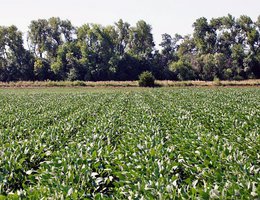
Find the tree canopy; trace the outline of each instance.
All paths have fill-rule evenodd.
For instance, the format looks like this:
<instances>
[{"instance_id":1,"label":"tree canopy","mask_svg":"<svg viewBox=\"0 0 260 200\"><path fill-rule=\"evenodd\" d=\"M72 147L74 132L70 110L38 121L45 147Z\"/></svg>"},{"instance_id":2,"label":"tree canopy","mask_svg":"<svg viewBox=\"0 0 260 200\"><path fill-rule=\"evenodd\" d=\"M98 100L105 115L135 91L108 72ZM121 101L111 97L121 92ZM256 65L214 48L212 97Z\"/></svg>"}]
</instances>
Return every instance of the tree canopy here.
<instances>
[{"instance_id":1,"label":"tree canopy","mask_svg":"<svg viewBox=\"0 0 260 200\"><path fill-rule=\"evenodd\" d=\"M152 32L152 27L143 20L138 21L134 27L121 19L113 25L105 26L97 24L85 24L79 27L74 27L69 20L63 20L57 17L34 20L30 23L26 41L23 40L23 36L16 26L0 26L0 81L42 80L79 80L90 81L113 80L137 80L139 75L145 71L150 71L157 79L180 80L212 80L216 78L223 80L238 80L254 78L260 78L260 17L254 22L250 17L243 15L238 18L230 15L209 20L204 17L197 19L193 24L194 30L192 34L182 36L178 34L172 36L166 33L162 34L162 40L160 44L160 50L156 49Z\"/></svg>"}]
</instances>

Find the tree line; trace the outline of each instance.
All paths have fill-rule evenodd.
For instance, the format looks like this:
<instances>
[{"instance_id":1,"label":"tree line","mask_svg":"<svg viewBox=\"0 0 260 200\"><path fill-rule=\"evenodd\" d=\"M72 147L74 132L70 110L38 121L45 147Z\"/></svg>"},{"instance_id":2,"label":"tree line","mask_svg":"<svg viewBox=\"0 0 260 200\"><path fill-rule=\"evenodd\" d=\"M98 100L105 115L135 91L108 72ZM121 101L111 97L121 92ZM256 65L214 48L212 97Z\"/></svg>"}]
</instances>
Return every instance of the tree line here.
<instances>
[{"instance_id":1,"label":"tree line","mask_svg":"<svg viewBox=\"0 0 260 200\"><path fill-rule=\"evenodd\" d=\"M16 26L0 26L0 81L21 81L68 80L72 81L77 80L91 81L110 80L136 80L143 71L150 71L156 79L179 80L212 80L216 78L223 80L238 80L254 78L260 78L260 15L255 23L250 17L243 15L238 18L229 15L223 17L208 19L203 17L196 20L193 24L194 30L192 34L183 36L177 34L173 36L163 33L159 51L155 46L151 26L141 19L133 26L121 20L110 26L104 26L97 24L85 24L79 27L74 27L69 20L63 20L57 17L34 20L30 23L26 41L23 40L22 32L18 30Z\"/></svg>"}]
</instances>

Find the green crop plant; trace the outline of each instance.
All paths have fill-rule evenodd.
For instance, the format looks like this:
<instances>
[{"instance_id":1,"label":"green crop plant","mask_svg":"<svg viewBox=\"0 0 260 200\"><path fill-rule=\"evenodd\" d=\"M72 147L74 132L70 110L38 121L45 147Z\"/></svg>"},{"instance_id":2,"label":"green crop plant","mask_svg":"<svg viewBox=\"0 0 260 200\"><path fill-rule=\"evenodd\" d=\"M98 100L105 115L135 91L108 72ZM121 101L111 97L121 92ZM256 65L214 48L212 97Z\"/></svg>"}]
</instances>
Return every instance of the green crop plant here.
<instances>
[{"instance_id":1,"label":"green crop plant","mask_svg":"<svg viewBox=\"0 0 260 200\"><path fill-rule=\"evenodd\" d=\"M53 88L45 90L41 89L4 89L0 91L0 199L259 199L260 191L260 141L260 90L256 88L220 88L208 89L197 88L173 89L169 88L103 89L86 89L82 88L62 89Z\"/></svg>"}]
</instances>

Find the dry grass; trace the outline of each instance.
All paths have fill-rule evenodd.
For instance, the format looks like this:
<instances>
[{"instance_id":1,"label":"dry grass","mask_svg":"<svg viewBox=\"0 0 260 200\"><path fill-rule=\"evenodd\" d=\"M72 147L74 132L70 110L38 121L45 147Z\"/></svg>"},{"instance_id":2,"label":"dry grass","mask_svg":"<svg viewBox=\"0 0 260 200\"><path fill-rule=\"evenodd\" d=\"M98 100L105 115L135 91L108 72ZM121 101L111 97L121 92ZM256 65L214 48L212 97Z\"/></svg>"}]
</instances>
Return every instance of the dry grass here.
<instances>
[{"instance_id":1,"label":"dry grass","mask_svg":"<svg viewBox=\"0 0 260 200\"><path fill-rule=\"evenodd\" d=\"M35 82L29 81L18 81L16 82L0 82L0 87L19 87L23 88L30 87L74 87L134 87L138 86L138 82L136 81L102 81L94 82L86 81L88 82L80 81L33 81Z\"/></svg>"},{"instance_id":2,"label":"dry grass","mask_svg":"<svg viewBox=\"0 0 260 200\"><path fill-rule=\"evenodd\" d=\"M2 87L9 88L7 87L16 88L23 88L30 87L34 88L43 87L138 87L138 81L103 81L93 82L73 81L75 82L67 81L62 81L58 82L54 81L41 81L29 82L23 81L20 81L16 82L0 82L0 87ZM173 81L165 80L161 81L157 80L155 84L159 87L181 87L192 86L199 87L232 86L260 86L260 79L253 79L255 80L233 81Z\"/></svg>"},{"instance_id":3,"label":"dry grass","mask_svg":"<svg viewBox=\"0 0 260 200\"><path fill-rule=\"evenodd\" d=\"M175 87L180 86L178 87L190 86L194 86L201 87L206 86L204 87L217 86L260 86L260 79L252 79L252 80L234 81L196 81L170 81L166 80L162 81L156 81L157 84L161 86L168 87Z\"/></svg>"}]
</instances>

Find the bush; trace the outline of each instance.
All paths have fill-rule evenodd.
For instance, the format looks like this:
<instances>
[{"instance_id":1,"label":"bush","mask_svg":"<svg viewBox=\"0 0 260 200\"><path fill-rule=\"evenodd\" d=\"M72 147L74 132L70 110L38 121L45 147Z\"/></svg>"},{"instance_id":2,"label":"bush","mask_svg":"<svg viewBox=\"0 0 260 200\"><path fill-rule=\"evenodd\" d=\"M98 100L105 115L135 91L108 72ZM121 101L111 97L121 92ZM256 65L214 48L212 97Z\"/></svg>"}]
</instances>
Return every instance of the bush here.
<instances>
[{"instance_id":1,"label":"bush","mask_svg":"<svg viewBox=\"0 0 260 200\"><path fill-rule=\"evenodd\" d=\"M219 78L215 76L213 80L213 84L216 86L221 86L222 84Z\"/></svg>"},{"instance_id":2,"label":"bush","mask_svg":"<svg viewBox=\"0 0 260 200\"><path fill-rule=\"evenodd\" d=\"M82 81L73 81L72 84L72 86L86 86L86 83Z\"/></svg>"},{"instance_id":3,"label":"bush","mask_svg":"<svg viewBox=\"0 0 260 200\"><path fill-rule=\"evenodd\" d=\"M146 71L142 73L139 76L139 82L138 80L139 86L144 87L154 87L155 85L155 79L152 73L148 71Z\"/></svg>"}]
</instances>

